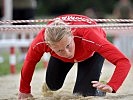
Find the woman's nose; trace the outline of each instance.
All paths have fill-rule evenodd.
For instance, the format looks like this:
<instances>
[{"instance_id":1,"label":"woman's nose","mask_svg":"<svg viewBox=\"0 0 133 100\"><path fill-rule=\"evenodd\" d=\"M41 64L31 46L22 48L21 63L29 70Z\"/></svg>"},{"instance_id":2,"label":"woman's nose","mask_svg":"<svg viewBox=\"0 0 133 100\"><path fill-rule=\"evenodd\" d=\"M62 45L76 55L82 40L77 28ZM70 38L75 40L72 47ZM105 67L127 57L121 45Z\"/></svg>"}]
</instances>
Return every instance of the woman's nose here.
<instances>
[{"instance_id":1,"label":"woman's nose","mask_svg":"<svg viewBox=\"0 0 133 100\"><path fill-rule=\"evenodd\" d=\"M70 55L70 50L69 49L65 49L65 55L68 56Z\"/></svg>"}]
</instances>

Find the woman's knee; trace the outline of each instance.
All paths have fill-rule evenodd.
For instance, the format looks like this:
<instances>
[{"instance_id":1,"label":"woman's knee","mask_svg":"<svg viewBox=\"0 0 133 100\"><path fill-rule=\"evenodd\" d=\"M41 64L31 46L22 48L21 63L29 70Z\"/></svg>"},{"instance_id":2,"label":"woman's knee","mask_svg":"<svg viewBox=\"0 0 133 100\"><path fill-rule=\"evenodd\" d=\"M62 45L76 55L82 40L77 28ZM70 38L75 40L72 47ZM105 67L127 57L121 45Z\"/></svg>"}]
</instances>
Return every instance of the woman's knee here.
<instances>
[{"instance_id":1,"label":"woman's knee","mask_svg":"<svg viewBox=\"0 0 133 100\"><path fill-rule=\"evenodd\" d=\"M59 90L62 86L62 85L64 85L59 82L53 82L52 80L50 81L46 80L46 83L49 89L53 91Z\"/></svg>"}]
</instances>

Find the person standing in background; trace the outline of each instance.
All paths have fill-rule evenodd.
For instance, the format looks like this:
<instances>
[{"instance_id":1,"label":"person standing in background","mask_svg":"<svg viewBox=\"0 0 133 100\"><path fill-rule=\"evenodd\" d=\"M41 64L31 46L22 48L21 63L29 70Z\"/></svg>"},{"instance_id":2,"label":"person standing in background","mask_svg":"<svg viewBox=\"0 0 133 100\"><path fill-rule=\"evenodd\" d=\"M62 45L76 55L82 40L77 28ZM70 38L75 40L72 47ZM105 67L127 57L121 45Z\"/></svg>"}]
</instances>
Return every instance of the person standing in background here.
<instances>
[{"instance_id":1,"label":"person standing in background","mask_svg":"<svg viewBox=\"0 0 133 100\"><path fill-rule=\"evenodd\" d=\"M4 1L0 0L0 20L2 20L3 14L3 2ZM4 61L4 59L1 55L1 51L0 54L0 63L3 63ZM1 33L0 35L0 40L1 38Z\"/></svg>"},{"instance_id":2,"label":"person standing in background","mask_svg":"<svg viewBox=\"0 0 133 100\"><path fill-rule=\"evenodd\" d=\"M113 13L113 17L115 18L122 19L129 19L133 18L133 12L132 14L133 8L132 4L130 0L119 0L114 7ZM133 38L132 36L124 35L124 33L120 33L123 35L118 35L114 37L114 44L125 54L129 57L131 57L132 47L133 49L132 44L133 46L133 41L132 37Z\"/></svg>"},{"instance_id":3,"label":"person standing in background","mask_svg":"<svg viewBox=\"0 0 133 100\"><path fill-rule=\"evenodd\" d=\"M37 6L37 1L35 0L13 0L13 20L27 20L34 19L35 15L35 11ZM23 61L25 59L26 53L28 49L28 47L21 47L20 50L21 54L19 58L19 61ZM27 25L31 23L20 23L18 24L19 23L13 25ZM29 39L30 36L28 32L25 37L27 39ZM18 34L18 39L21 39L22 38L22 34Z\"/></svg>"},{"instance_id":4,"label":"person standing in background","mask_svg":"<svg viewBox=\"0 0 133 100\"><path fill-rule=\"evenodd\" d=\"M95 10L92 8L89 8L85 9L86 10L82 13L85 15L91 18L97 18L97 16Z\"/></svg>"},{"instance_id":5,"label":"person standing in background","mask_svg":"<svg viewBox=\"0 0 133 100\"><path fill-rule=\"evenodd\" d=\"M113 13L114 17L122 19L126 19L133 18L133 12L132 14L133 9L132 4L130 1L131 0L119 0L119 2L115 5Z\"/></svg>"},{"instance_id":6,"label":"person standing in background","mask_svg":"<svg viewBox=\"0 0 133 100\"><path fill-rule=\"evenodd\" d=\"M2 0L0 0L0 21L2 17Z\"/></svg>"}]
</instances>

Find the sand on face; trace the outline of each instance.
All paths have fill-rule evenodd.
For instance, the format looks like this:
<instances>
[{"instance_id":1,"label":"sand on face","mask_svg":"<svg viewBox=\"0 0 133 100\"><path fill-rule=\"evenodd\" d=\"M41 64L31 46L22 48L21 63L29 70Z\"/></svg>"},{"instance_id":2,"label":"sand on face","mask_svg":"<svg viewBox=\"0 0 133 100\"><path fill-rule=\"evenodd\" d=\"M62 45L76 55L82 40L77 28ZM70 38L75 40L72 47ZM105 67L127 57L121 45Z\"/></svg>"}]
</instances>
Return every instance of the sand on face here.
<instances>
[{"instance_id":1,"label":"sand on face","mask_svg":"<svg viewBox=\"0 0 133 100\"><path fill-rule=\"evenodd\" d=\"M44 97L41 92L42 90L42 86L45 81L45 74L46 70L45 69L43 70L35 71L31 84L32 88L32 93L34 97L35 100L104 100L133 100L133 80L132 76L133 72L133 68L131 68L130 72L123 84L117 92L118 93L107 93L107 96L103 97L86 97L76 96L72 95L72 92L76 78L76 73L77 69L76 68L76 63L73 68L70 71L67 76L63 86L60 90L56 91L55 90L52 94L48 94L48 95ZM14 74L16 75L12 75L4 76L0 77L0 100L12 100L17 99L17 95L18 91L19 83L20 74ZM108 81L109 79L112 74L115 67L111 64L107 63L105 63L102 70L102 74L100 80L104 81Z\"/></svg>"}]
</instances>

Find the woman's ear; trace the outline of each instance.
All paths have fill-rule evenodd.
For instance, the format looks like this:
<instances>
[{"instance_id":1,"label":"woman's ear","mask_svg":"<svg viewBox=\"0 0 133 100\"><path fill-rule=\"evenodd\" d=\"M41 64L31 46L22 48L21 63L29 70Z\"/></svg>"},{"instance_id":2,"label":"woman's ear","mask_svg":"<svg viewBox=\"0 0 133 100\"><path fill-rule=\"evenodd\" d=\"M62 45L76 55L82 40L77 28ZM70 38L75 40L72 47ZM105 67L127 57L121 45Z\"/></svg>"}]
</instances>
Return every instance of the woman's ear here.
<instances>
[{"instance_id":1,"label":"woman's ear","mask_svg":"<svg viewBox=\"0 0 133 100\"><path fill-rule=\"evenodd\" d=\"M50 48L50 44L49 43L45 41L45 44L49 46Z\"/></svg>"}]
</instances>

